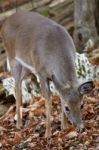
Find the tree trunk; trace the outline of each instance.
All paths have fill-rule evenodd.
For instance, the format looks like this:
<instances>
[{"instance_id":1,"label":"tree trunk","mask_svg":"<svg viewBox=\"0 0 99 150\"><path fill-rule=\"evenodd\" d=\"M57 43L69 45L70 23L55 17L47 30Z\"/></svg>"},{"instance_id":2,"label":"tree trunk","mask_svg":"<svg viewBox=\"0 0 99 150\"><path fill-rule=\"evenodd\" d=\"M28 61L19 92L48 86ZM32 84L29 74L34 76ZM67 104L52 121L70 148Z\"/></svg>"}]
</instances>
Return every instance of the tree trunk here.
<instances>
[{"instance_id":1,"label":"tree trunk","mask_svg":"<svg viewBox=\"0 0 99 150\"><path fill-rule=\"evenodd\" d=\"M96 22L95 17L96 16L97 20L99 17L97 19L97 15L99 16L99 12L98 11L98 15L95 10L95 7L97 7L97 12L98 10L99 6L98 8L95 4L96 4L94 0L74 0L74 19L75 25L74 40L77 50L77 51L82 52L82 51L85 47L87 42L89 41L87 40L91 40L95 47L95 48L99 45L98 43L99 39L98 35L99 29L99 27L97 31L96 24ZM97 22L97 26L99 26L99 19ZM98 3L98 7L99 5L99 1L97 0L95 1ZM95 16L95 13L97 14Z\"/></svg>"},{"instance_id":2,"label":"tree trunk","mask_svg":"<svg viewBox=\"0 0 99 150\"><path fill-rule=\"evenodd\" d=\"M95 17L95 22L98 35L99 35L99 0L95 0L95 9L94 13Z\"/></svg>"}]
</instances>

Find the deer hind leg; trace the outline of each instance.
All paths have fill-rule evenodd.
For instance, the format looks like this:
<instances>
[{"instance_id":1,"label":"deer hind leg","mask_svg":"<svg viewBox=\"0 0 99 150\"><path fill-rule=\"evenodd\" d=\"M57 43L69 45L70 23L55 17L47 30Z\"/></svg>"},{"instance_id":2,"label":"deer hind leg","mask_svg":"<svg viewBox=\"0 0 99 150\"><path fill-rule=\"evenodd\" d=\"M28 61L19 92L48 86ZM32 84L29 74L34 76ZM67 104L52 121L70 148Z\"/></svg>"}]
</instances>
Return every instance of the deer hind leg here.
<instances>
[{"instance_id":1,"label":"deer hind leg","mask_svg":"<svg viewBox=\"0 0 99 150\"><path fill-rule=\"evenodd\" d=\"M22 125L22 94L21 89L22 91L21 86L22 80L21 76L22 68L21 64L18 64L20 63L15 60L14 60L10 62L11 64L11 71L13 78L14 76L15 82L15 88L16 102L16 107L17 121L17 125L16 125L18 129L20 129Z\"/></svg>"},{"instance_id":2,"label":"deer hind leg","mask_svg":"<svg viewBox=\"0 0 99 150\"><path fill-rule=\"evenodd\" d=\"M52 101L50 95L50 89L49 84L49 80L47 79L40 78L41 90L43 95L46 99L45 103L46 115L46 131L45 136L46 138L50 138L51 134L51 119L50 121L51 115L51 109Z\"/></svg>"}]
</instances>

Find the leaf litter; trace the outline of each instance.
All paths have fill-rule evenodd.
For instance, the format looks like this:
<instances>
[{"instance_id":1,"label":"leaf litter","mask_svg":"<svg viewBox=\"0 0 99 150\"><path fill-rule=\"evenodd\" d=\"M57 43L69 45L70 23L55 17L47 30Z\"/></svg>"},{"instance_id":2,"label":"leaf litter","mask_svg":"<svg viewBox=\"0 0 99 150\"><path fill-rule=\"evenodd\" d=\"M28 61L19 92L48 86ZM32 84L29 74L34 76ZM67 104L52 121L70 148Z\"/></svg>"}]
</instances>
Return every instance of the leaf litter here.
<instances>
[{"instance_id":1,"label":"leaf litter","mask_svg":"<svg viewBox=\"0 0 99 150\"><path fill-rule=\"evenodd\" d=\"M76 131L75 127L69 124L67 129L63 131L61 131L61 109L60 100L58 96L53 96L52 101L52 114L51 119L52 125L51 130L52 128L52 135L50 139L46 139L44 136L46 127L46 123L45 104L45 99L39 96L40 97L33 97L33 103L32 103L28 106L23 108L23 126L21 130L17 130L16 127L16 120L14 119L15 115L15 104L13 104L8 112L4 116L0 118L0 149L3 150L99 150L99 95L96 88L93 93L84 97L84 107L82 112L84 121L85 128L84 130L80 132Z\"/></svg>"}]
</instances>

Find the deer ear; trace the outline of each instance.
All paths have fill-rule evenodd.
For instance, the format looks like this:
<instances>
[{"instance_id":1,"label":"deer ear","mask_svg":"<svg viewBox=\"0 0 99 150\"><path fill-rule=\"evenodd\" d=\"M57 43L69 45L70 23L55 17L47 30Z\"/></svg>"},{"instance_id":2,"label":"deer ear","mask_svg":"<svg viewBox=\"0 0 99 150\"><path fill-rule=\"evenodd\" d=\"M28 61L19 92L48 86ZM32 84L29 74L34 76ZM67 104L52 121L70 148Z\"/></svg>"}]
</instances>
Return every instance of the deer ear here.
<instances>
[{"instance_id":1,"label":"deer ear","mask_svg":"<svg viewBox=\"0 0 99 150\"><path fill-rule=\"evenodd\" d=\"M78 89L78 90L81 96L82 95L83 95L91 92L95 86L93 81L90 81L86 82L81 85L80 86Z\"/></svg>"}]
</instances>

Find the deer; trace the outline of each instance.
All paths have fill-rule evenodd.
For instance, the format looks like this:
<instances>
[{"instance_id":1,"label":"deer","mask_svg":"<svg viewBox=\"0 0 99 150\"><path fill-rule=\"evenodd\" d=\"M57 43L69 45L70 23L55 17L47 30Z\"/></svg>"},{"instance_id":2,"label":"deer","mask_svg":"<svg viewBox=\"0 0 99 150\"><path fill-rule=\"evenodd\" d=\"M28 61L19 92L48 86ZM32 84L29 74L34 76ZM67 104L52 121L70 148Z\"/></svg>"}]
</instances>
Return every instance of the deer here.
<instances>
[{"instance_id":1,"label":"deer","mask_svg":"<svg viewBox=\"0 0 99 150\"><path fill-rule=\"evenodd\" d=\"M6 19L3 23L1 27L1 35L10 65L11 69L11 73L15 80L16 99L17 127L19 130L22 126L22 105L21 84L23 79L31 73L35 74L36 73L39 77L42 94L46 99L45 103L46 113L46 128L45 137L51 137L51 110L52 104L50 88L49 81L52 81L59 96L61 100L62 113L61 124L61 128L64 129L67 127L67 119L79 129L81 129L84 127L82 117L81 110L82 106L81 104L83 95L89 92L93 89L93 82L90 81L80 85L77 78L75 67L75 46L72 38L64 27L56 22L35 12L22 11L20 10L15 13Z\"/></svg>"}]
</instances>

